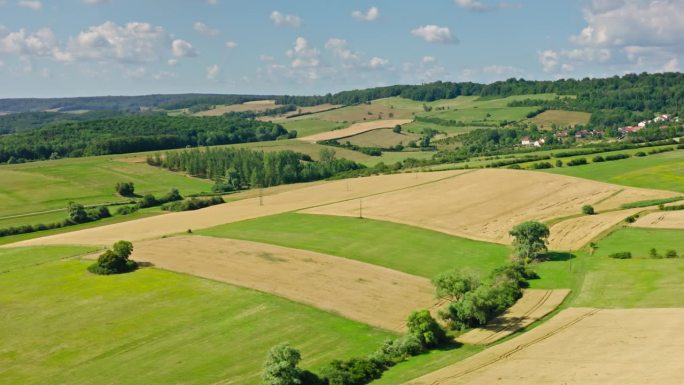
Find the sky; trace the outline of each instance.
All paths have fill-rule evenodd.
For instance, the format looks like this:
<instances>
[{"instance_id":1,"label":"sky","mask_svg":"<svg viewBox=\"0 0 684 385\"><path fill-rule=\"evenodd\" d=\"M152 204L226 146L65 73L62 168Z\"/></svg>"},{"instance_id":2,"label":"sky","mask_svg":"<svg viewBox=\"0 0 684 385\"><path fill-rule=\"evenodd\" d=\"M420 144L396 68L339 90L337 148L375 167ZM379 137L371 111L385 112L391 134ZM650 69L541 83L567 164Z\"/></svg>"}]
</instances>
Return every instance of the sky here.
<instances>
[{"instance_id":1,"label":"sky","mask_svg":"<svg viewBox=\"0 0 684 385\"><path fill-rule=\"evenodd\" d=\"M154 94L158 93L317 94L393 84L417 84L435 81L471 81L488 83L509 78L542 79L601 77L630 73L679 71L684 59L684 0L249 0L0 0L0 98Z\"/></svg>"}]
</instances>

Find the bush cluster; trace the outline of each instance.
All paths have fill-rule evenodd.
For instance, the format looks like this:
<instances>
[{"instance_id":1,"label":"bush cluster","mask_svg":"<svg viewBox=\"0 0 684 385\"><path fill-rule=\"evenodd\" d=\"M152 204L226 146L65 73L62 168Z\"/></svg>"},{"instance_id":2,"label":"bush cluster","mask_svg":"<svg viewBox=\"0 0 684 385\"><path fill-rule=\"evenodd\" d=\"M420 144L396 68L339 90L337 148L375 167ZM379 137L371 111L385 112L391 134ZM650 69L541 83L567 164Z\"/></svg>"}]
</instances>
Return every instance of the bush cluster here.
<instances>
[{"instance_id":1,"label":"bush cluster","mask_svg":"<svg viewBox=\"0 0 684 385\"><path fill-rule=\"evenodd\" d=\"M631 252L617 252L609 255L608 257L616 259L631 259L632 257L632 256Z\"/></svg>"},{"instance_id":2,"label":"bush cluster","mask_svg":"<svg viewBox=\"0 0 684 385\"><path fill-rule=\"evenodd\" d=\"M594 215L595 213L593 206L589 205L584 205L582 208L582 213L586 215Z\"/></svg>"},{"instance_id":3,"label":"bush cluster","mask_svg":"<svg viewBox=\"0 0 684 385\"><path fill-rule=\"evenodd\" d=\"M97 262L88 267L88 271L95 274L102 275L120 274L135 270L138 266L136 262L128 259L133 250L133 246L131 242L125 241L118 241L113 245L112 249L109 249L99 256Z\"/></svg>"},{"instance_id":4,"label":"bush cluster","mask_svg":"<svg viewBox=\"0 0 684 385\"><path fill-rule=\"evenodd\" d=\"M220 196L215 196L208 198L202 199L196 198L192 198L184 200L171 202L166 204L162 205L162 210L175 212L195 210L223 203L225 203L224 199Z\"/></svg>"},{"instance_id":5,"label":"bush cluster","mask_svg":"<svg viewBox=\"0 0 684 385\"><path fill-rule=\"evenodd\" d=\"M568 166L576 166L589 164L588 163L586 159L587 158L575 158L577 159L572 159L565 164Z\"/></svg>"},{"instance_id":6,"label":"bush cluster","mask_svg":"<svg viewBox=\"0 0 684 385\"><path fill-rule=\"evenodd\" d=\"M129 197L134 195L134 183L132 182L117 182L115 186L115 189L118 194L122 196Z\"/></svg>"}]
</instances>

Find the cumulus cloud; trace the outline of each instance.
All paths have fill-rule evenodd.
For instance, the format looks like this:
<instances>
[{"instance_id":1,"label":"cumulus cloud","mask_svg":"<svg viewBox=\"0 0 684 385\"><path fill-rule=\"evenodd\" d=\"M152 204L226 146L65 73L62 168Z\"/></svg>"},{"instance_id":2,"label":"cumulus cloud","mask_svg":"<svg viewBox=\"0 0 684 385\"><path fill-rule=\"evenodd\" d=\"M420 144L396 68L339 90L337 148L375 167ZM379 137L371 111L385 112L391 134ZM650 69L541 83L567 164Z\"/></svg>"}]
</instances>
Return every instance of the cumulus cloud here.
<instances>
[{"instance_id":1,"label":"cumulus cloud","mask_svg":"<svg viewBox=\"0 0 684 385\"><path fill-rule=\"evenodd\" d=\"M558 66L559 62L559 56L557 52L552 50L547 50L538 52L538 60L542 65L544 72L551 72L555 71Z\"/></svg>"},{"instance_id":2,"label":"cumulus cloud","mask_svg":"<svg viewBox=\"0 0 684 385\"><path fill-rule=\"evenodd\" d=\"M192 57L197 55L195 50L191 43L181 39L176 39L172 41L172 52L174 56L179 58L186 57Z\"/></svg>"},{"instance_id":3,"label":"cumulus cloud","mask_svg":"<svg viewBox=\"0 0 684 385\"><path fill-rule=\"evenodd\" d=\"M219 76L221 71L220 67L216 64L213 64L213 65L206 67L206 76L208 80L217 80Z\"/></svg>"},{"instance_id":4,"label":"cumulus cloud","mask_svg":"<svg viewBox=\"0 0 684 385\"><path fill-rule=\"evenodd\" d=\"M51 29L47 28L42 28L32 34L23 28L16 32L12 32L8 34L0 40L0 53L6 53L22 55L47 56L54 56L59 49L58 45L58 41Z\"/></svg>"},{"instance_id":5,"label":"cumulus cloud","mask_svg":"<svg viewBox=\"0 0 684 385\"><path fill-rule=\"evenodd\" d=\"M429 43L453 44L458 42L458 39L453 35L448 27L442 27L435 25L425 25L412 30L411 33L416 36L424 40Z\"/></svg>"},{"instance_id":6,"label":"cumulus cloud","mask_svg":"<svg viewBox=\"0 0 684 385\"><path fill-rule=\"evenodd\" d=\"M298 37L295 42L294 48L286 51L287 57L291 59L291 68L317 68L320 64L320 58L319 60L320 52L315 48L311 48L306 39L302 37Z\"/></svg>"},{"instance_id":7,"label":"cumulus cloud","mask_svg":"<svg viewBox=\"0 0 684 385\"><path fill-rule=\"evenodd\" d=\"M193 30L201 34L209 36L216 36L220 34L220 32L218 29L209 27L207 24L198 21L193 24Z\"/></svg>"},{"instance_id":8,"label":"cumulus cloud","mask_svg":"<svg viewBox=\"0 0 684 385\"><path fill-rule=\"evenodd\" d=\"M32 10L37 11L41 10L43 6L42 2L38 0L19 0L17 4L18 4L19 7L27 8Z\"/></svg>"},{"instance_id":9,"label":"cumulus cloud","mask_svg":"<svg viewBox=\"0 0 684 385\"><path fill-rule=\"evenodd\" d=\"M431 63L436 61L436 59L432 56L424 56L421 60L422 63Z\"/></svg>"},{"instance_id":10,"label":"cumulus cloud","mask_svg":"<svg viewBox=\"0 0 684 385\"><path fill-rule=\"evenodd\" d=\"M595 64L607 64L624 71L654 71L671 69L684 55L684 42L681 38L684 34L684 7L681 0L593 0L583 10L586 25L576 34L570 36L569 41L573 48L554 50L562 62L558 68L573 69L579 66ZM551 68L541 63L545 69Z\"/></svg>"},{"instance_id":11,"label":"cumulus cloud","mask_svg":"<svg viewBox=\"0 0 684 385\"><path fill-rule=\"evenodd\" d=\"M359 54L355 52L348 48L348 44L346 40L337 38L330 38L325 44L325 48L331 51L333 55L341 59L345 62L355 62L359 60Z\"/></svg>"},{"instance_id":12,"label":"cumulus cloud","mask_svg":"<svg viewBox=\"0 0 684 385\"><path fill-rule=\"evenodd\" d=\"M370 8L365 12L365 13L359 10L356 10L352 12L352 16L355 20L362 21L374 21L378 19L380 14L378 8L374 6Z\"/></svg>"},{"instance_id":13,"label":"cumulus cloud","mask_svg":"<svg viewBox=\"0 0 684 385\"><path fill-rule=\"evenodd\" d=\"M297 28L302 25L302 21L300 17L295 15L285 14L278 11L273 11L270 16L271 21L277 26L282 26L286 27Z\"/></svg>"},{"instance_id":14,"label":"cumulus cloud","mask_svg":"<svg viewBox=\"0 0 684 385\"><path fill-rule=\"evenodd\" d=\"M229 49L233 49L237 47L239 45L236 42L232 41L228 41L225 43L225 47Z\"/></svg>"},{"instance_id":15,"label":"cumulus cloud","mask_svg":"<svg viewBox=\"0 0 684 385\"><path fill-rule=\"evenodd\" d=\"M368 61L368 66L372 69L377 69L384 68L389 62L388 60L378 57L373 57Z\"/></svg>"}]
</instances>

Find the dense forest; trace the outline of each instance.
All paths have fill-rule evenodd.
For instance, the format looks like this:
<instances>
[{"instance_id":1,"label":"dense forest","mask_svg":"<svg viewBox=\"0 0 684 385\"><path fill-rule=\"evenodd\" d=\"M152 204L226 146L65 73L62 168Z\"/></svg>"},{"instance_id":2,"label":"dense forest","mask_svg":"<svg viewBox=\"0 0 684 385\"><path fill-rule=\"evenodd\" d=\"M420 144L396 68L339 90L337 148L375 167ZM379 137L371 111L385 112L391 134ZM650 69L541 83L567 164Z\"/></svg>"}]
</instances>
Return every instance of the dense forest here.
<instances>
[{"instance_id":1,"label":"dense forest","mask_svg":"<svg viewBox=\"0 0 684 385\"><path fill-rule=\"evenodd\" d=\"M264 152L245 149L235 149L231 148L213 149L208 148L204 150L195 149L178 152L167 152L163 155L157 154L147 158L148 164L176 171L185 172L194 176L210 179L215 181L214 191L225 192L248 188L273 186L283 184L312 181L324 179L346 171L361 169L363 166L349 160L336 158L334 150L322 149L320 161L313 161L308 156L288 150L275 152Z\"/></svg>"},{"instance_id":2,"label":"dense forest","mask_svg":"<svg viewBox=\"0 0 684 385\"><path fill-rule=\"evenodd\" d=\"M73 157L125 153L176 148L240 143L271 140L290 137L289 133L280 125L271 123L228 116L214 117L130 116L118 118L85 122L75 122L58 124L22 133L0 136L0 162L8 162L45 159L61 157Z\"/></svg>"},{"instance_id":3,"label":"dense forest","mask_svg":"<svg viewBox=\"0 0 684 385\"><path fill-rule=\"evenodd\" d=\"M101 111L91 111L83 113L36 112L26 112L4 115L0 115L0 135L32 130L52 124L68 122L82 122L86 121L99 120L124 116L125 112L117 111L103 110Z\"/></svg>"},{"instance_id":4,"label":"dense forest","mask_svg":"<svg viewBox=\"0 0 684 385\"><path fill-rule=\"evenodd\" d=\"M273 99L273 96L241 95L201 94L154 94L152 95L130 96L108 96L61 98L34 98L0 99L0 111L9 112L24 112L54 110L64 111L91 110L109 110L137 112L142 109L155 108L175 109L189 107L196 104L233 104L254 100Z\"/></svg>"}]
</instances>

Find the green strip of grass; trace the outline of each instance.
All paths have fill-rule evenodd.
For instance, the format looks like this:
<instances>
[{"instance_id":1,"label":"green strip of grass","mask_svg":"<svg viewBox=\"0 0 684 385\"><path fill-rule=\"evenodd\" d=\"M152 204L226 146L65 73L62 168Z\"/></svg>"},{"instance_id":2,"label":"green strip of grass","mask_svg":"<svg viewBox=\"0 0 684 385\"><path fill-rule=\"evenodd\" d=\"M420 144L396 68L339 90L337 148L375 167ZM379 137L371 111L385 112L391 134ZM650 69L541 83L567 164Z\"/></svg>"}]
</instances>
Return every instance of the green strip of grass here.
<instances>
[{"instance_id":1,"label":"green strip of grass","mask_svg":"<svg viewBox=\"0 0 684 385\"><path fill-rule=\"evenodd\" d=\"M658 205L681 201L684 197L679 196L675 197L660 199L647 200L634 202L621 205L621 208L625 209L636 208L648 207L653 206L658 206Z\"/></svg>"},{"instance_id":2,"label":"green strip of grass","mask_svg":"<svg viewBox=\"0 0 684 385\"><path fill-rule=\"evenodd\" d=\"M87 272L88 261L71 260L50 262L0 275L0 306L2 313L0 364L1 369L0 384L209 384L217 383L258 384L261 367L267 351L271 346L287 341L302 351L304 368L317 369L333 359L367 355L393 335L328 313L270 295L198 278L149 268L117 276L96 276ZM2 260L22 259L30 249L3 250ZM50 253L50 258L77 252L54 248ZM33 249L33 263L43 259L41 248Z\"/></svg>"},{"instance_id":3,"label":"green strip of grass","mask_svg":"<svg viewBox=\"0 0 684 385\"><path fill-rule=\"evenodd\" d=\"M214 228L197 231L197 234L246 240L268 243L289 247L310 250L343 257L390 268L411 274L431 278L437 274L453 268L470 268L485 274L504 263L510 252L506 246L471 240L410 226L375 220L332 216L288 213L222 225Z\"/></svg>"}]
</instances>

